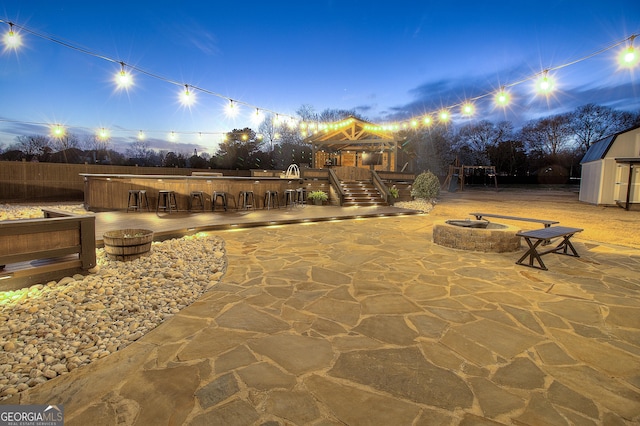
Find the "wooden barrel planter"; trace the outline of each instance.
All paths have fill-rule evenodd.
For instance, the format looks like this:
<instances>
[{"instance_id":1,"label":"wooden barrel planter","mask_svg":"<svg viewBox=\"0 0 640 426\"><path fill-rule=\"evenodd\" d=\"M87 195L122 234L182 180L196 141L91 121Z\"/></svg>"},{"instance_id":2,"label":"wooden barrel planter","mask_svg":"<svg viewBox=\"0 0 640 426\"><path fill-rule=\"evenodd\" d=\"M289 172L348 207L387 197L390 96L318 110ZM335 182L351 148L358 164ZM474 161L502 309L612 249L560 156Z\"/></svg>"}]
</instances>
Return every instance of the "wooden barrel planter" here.
<instances>
[{"instance_id":1,"label":"wooden barrel planter","mask_svg":"<svg viewBox=\"0 0 640 426\"><path fill-rule=\"evenodd\" d=\"M153 231L145 229L124 229L105 232L103 235L104 248L109 258L113 260L128 261L141 257L150 251L152 240L153 242Z\"/></svg>"}]
</instances>

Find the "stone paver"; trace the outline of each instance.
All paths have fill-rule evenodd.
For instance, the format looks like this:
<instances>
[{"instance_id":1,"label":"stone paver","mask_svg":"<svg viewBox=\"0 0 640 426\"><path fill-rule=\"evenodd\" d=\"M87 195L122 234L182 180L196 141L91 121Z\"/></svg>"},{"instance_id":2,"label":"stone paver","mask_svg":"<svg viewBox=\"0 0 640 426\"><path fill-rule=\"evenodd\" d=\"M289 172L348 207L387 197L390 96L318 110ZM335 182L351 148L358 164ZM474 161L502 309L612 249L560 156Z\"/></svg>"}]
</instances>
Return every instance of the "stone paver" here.
<instances>
[{"instance_id":1,"label":"stone paver","mask_svg":"<svg viewBox=\"0 0 640 426\"><path fill-rule=\"evenodd\" d=\"M229 267L222 281L199 300L126 349L36 387L3 403L65 404L66 425L104 424L269 425L379 425L614 424L627 425L640 423L640 254L639 250L574 240L581 259L548 255L549 272L514 265L518 253L475 253L443 248L431 243L430 216L410 216L257 228L214 232L225 240Z\"/></svg>"}]
</instances>

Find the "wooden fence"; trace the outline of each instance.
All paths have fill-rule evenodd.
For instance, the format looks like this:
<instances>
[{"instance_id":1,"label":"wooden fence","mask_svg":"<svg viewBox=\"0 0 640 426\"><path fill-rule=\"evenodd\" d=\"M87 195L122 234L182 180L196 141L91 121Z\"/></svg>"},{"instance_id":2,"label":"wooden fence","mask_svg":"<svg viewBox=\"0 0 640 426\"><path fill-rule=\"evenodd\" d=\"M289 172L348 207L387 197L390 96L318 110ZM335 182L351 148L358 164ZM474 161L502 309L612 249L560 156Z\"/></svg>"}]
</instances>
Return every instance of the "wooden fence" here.
<instances>
[{"instance_id":1,"label":"wooden fence","mask_svg":"<svg viewBox=\"0 0 640 426\"><path fill-rule=\"evenodd\" d=\"M81 173L134 174L190 175L194 172L222 172L218 170L210 170L183 168L120 166L85 164L72 164L46 163L19 161L0 161L0 202L14 202L63 201L82 201L84 197L84 182ZM230 176L249 176L249 171L237 170L225 170L224 174Z\"/></svg>"}]
</instances>

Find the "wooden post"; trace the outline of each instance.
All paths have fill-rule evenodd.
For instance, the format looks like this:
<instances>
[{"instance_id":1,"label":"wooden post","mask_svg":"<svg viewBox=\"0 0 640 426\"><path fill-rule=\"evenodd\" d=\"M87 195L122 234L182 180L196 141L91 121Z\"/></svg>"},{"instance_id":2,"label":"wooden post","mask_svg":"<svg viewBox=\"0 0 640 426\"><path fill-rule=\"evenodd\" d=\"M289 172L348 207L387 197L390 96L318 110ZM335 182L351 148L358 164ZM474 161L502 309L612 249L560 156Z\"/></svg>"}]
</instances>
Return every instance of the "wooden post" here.
<instances>
[{"instance_id":1,"label":"wooden post","mask_svg":"<svg viewBox=\"0 0 640 426\"><path fill-rule=\"evenodd\" d=\"M628 183L626 199L625 208L628 211L630 207L630 198L633 179L634 164L631 162L629 165L629 172Z\"/></svg>"}]
</instances>

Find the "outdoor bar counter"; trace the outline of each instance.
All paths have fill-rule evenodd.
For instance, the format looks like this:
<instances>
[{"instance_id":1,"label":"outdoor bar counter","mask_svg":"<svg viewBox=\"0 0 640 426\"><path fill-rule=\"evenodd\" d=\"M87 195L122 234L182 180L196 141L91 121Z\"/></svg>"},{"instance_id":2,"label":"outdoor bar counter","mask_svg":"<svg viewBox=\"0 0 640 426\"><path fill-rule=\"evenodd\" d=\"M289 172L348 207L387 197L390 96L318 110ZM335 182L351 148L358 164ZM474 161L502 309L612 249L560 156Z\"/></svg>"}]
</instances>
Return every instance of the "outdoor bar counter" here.
<instances>
[{"instance_id":1,"label":"outdoor bar counter","mask_svg":"<svg viewBox=\"0 0 640 426\"><path fill-rule=\"evenodd\" d=\"M202 191L205 199L205 209L211 210L211 198L214 191L227 193L227 198L232 198L237 202L239 191L253 191L256 203L261 206L266 191L278 191L281 203L285 189L295 189L303 187L303 180L298 178L292 179L277 177L240 177L222 176L214 173L188 176L174 175L98 174L82 174L84 181L84 205L88 210L95 211L126 210L128 205L128 198L129 190L146 190L150 210L155 212L158 200L158 191L163 190L174 191L177 201L178 210L188 210L191 191ZM230 207L235 207L235 202L229 201Z\"/></svg>"}]
</instances>

